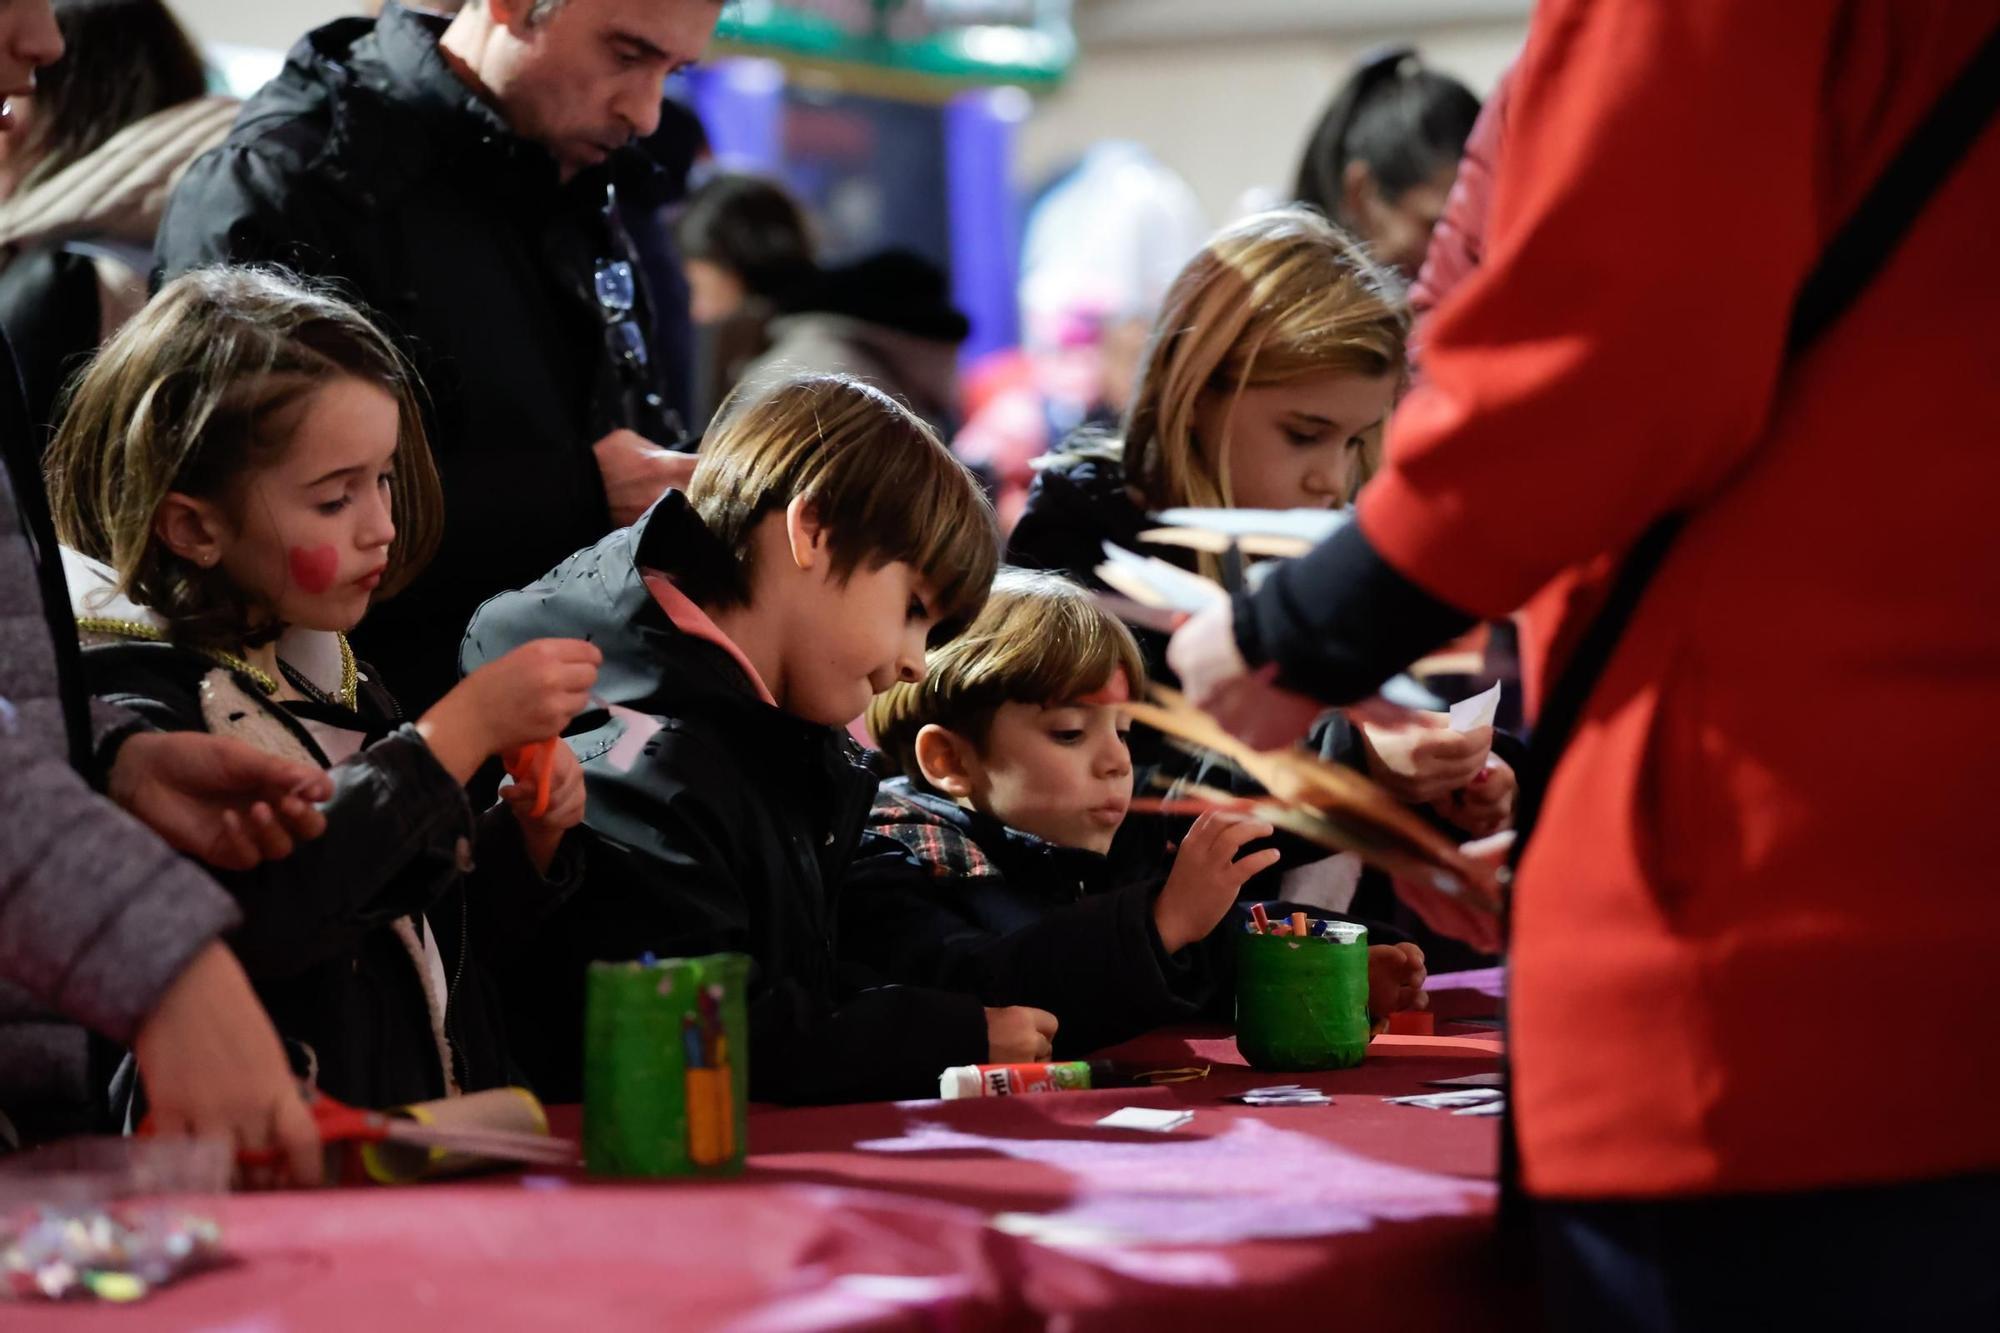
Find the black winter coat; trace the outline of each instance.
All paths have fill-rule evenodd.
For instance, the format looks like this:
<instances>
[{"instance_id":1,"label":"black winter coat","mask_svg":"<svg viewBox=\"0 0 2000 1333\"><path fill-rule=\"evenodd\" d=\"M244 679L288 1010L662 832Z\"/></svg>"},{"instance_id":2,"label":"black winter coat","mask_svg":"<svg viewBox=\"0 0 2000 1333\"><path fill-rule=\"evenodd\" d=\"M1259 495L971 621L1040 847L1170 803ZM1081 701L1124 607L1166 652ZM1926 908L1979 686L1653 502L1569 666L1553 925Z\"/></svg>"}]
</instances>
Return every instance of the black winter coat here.
<instances>
[{"instance_id":1,"label":"black winter coat","mask_svg":"<svg viewBox=\"0 0 2000 1333\"><path fill-rule=\"evenodd\" d=\"M553 1096L572 1095L577 1086L584 970L589 962L739 951L753 959L748 998L752 1097L775 1102L836 1102L933 1096L943 1068L982 1061L987 1053L984 1009L973 996L882 984L878 976L842 961L834 937L842 886L862 840L877 780L863 751L838 729L814 725L763 702L727 650L676 628L642 581L642 568L671 574L734 558L708 532L679 492L671 492L639 523L577 553L537 583L483 605L467 633L463 664L468 671L532 638L553 635L589 639L605 653L596 689L603 699L656 717L664 726L629 770L619 771L608 755L625 725L601 712L583 715L568 740L584 763L593 845L591 885L555 917L533 957L508 980L510 1010L526 1029L521 1046Z\"/></svg>"},{"instance_id":2,"label":"black winter coat","mask_svg":"<svg viewBox=\"0 0 2000 1333\"><path fill-rule=\"evenodd\" d=\"M1008 565L1058 572L1091 589L1106 589L1094 571L1105 561L1104 545L1107 541L1126 549L1152 555L1193 568L1183 551L1144 544L1139 535L1153 526L1140 499L1127 485L1125 470L1115 451L1116 441L1100 440L1089 442L1071 440L1072 451L1057 455L1038 471L1016 525L1009 534L1005 555ZM1173 684L1175 679L1166 667L1166 634L1134 627L1149 674L1155 682Z\"/></svg>"},{"instance_id":3,"label":"black winter coat","mask_svg":"<svg viewBox=\"0 0 2000 1333\"><path fill-rule=\"evenodd\" d=\"M303 1075L343 1102L384 1108L446 1096L442 1033L461 1091L522 1083L511 1057L489 966L525 944L538 920L581 881L581 860L576 838L566 839L547 880L529 862L514 816L500 806L475 821L463 790L438 763L367 668L360 667L351 710L334 702L275 704L251 680L196 652L167 643L119 640L86 647L83 667L92 693L164 730L253 731L276 727L322 765L327 756L299 719L308 718L366 734L365 749L331 768L335 795L323 806L328 829L284 858L244 872L211 871L242 907L243 924L227 937ZM443 996L430 992L413 941L420 943L424 918L434 927L446 984Z\"/></svg>"},{"instance_id":4,"label":"black winter coat","mask_svg":"<svg viewBox=\"0 0 2000 1333\"><path fill-rule=\"evenodd\" d=\"M849 955L900 981L974 993L989 1006L1026 1005L1047 1009L1061 1021L1055 1046L1061 1057L1084 1055L1162 1025L1230 1014L1223 934L1171 954L1164 950L1151 911L1165 878L1158 867L1053 844L896 779L882 785L871 815L871 831L880 835L857 862L842 901L842 933Z\"/></svg>"},{"instance_id":5,"label":"black winter coat","mask_svg":"<svg viewBox=\"0 0 2000 1333\"><path fill-rule=\"evenodd\" d=\"M281 74L246 104L226 143L195 161L170 201L156 245L161 280L208 263L269 261L336 282L383 323L420 373L429 439L443 478L446 516L443 546L413 586L373 612L355 638L363 655L383 666L412 710L424 710L454 684L458 639L473 610L489 595L530 582L563 556L602 537L611 522L591 445L615 427L629 427L661 444L675 443L679 428L663 414L659 370L613 353L607 310L596 295L599 265L637 259L611 201L614 182L655 170L636 148L561 184L555 160L543 147L521 139L445 65L436 46L442 23L389 5L380 20L342 19L312 32L293 49ZM636 327L652 327L641 282Z\"/></svg>"}]
</instances>

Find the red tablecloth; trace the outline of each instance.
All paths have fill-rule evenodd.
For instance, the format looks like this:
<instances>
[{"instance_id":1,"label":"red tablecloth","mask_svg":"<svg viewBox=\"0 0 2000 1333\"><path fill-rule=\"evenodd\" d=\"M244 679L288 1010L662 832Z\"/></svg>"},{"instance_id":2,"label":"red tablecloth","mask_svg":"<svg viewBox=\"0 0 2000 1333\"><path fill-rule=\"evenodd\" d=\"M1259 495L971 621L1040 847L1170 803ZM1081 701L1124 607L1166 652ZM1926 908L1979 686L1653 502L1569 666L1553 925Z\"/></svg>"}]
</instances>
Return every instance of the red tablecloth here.
<instances>
[{"instance_id":1,"label":"red tablecloth","mask_svg":"<svg viewBox=\"0 0 2000 1333\"><path fill-rule=\"evenodd\" d=\"M404 1188L214 1199L236 1261L127 1309L9 1307L0 1323L20 1333L91 1328L208 1329L239 1333L439 1327L818 1329L1207 1328L1246 1318L1277 1326L1488 1328L1525 1324L1526 1291L1496 1274L1490 1241L1497 1121L1384 1104L1383 1096L1422 1091L1425 1080L1497 1068L1497 1038L1445 1022L1438 1037L1380 1037L1363 1068L1320 1075L1267 1075L1245 1069L1225 1031L1157 1034L1111 1053L1121 1059L1214 1066L1210 1078L1179 1086L944 1103L926 1102L753 1112L750 1163L741 1181L711 1184L608 1184L557 1175ZM1252 1109L1218 1099L1257 1085L1297 1081L1329 1090L1334 1106ZM1124 1105L1191 1107L1193 1123L1167 1135L1097 1128L1095 1120ZM1441 1015L1491 1011L1489 976L1436 981Z\"/></svg>"}]
</instances>

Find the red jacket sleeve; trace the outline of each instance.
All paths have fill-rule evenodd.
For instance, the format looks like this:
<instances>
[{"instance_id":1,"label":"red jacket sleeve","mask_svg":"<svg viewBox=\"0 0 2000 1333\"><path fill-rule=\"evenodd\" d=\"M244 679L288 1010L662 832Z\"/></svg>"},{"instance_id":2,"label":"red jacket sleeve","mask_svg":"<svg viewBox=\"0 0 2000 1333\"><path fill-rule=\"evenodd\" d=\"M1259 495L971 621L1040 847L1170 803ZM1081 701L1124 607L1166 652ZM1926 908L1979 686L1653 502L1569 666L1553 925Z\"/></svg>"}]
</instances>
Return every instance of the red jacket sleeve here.
<instances>
[{"instance_id":1,"label":"red jacket sleeve","mask_svg":"<svg viewBox=\"0 0 2000 1333\"><path fill-rule=\"evenodd\" d=\"M1516 78L1485 263L1429 327L1424 381L1394 417L1386 465L1359 500L1360 527L1383 559L1442 602L1490 617L1508 614L1563 568L1627 546L1656 516L1691 503L1728 473L1757 437L1772 404L1793 296L1816 256L1819 118L1836 6L1827 0L1752 6L1728 0L1544 0Z\"/></svg>"}]
</instances>

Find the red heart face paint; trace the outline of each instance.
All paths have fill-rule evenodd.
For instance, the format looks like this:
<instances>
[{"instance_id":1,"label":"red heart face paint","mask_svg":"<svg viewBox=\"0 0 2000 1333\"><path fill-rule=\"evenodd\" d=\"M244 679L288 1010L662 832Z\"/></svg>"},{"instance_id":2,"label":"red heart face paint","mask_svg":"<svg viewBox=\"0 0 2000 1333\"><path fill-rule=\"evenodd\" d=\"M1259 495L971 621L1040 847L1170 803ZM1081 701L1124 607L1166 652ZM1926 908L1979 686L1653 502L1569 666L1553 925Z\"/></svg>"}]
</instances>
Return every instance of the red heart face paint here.
<instances>
[{"instance_id":1,"label":"red heart face paint","mask_svg":"<svg viewBox=\"0 0 2000 1333\"><path fill-rule=\"evenodd\" d=\"M312 547L293 547L289 549L289 567L293 582L305 593L315 595L322 594L333 586L339 563L338 552L331 544L324 544Z\"/></svg>"}]
</instances>

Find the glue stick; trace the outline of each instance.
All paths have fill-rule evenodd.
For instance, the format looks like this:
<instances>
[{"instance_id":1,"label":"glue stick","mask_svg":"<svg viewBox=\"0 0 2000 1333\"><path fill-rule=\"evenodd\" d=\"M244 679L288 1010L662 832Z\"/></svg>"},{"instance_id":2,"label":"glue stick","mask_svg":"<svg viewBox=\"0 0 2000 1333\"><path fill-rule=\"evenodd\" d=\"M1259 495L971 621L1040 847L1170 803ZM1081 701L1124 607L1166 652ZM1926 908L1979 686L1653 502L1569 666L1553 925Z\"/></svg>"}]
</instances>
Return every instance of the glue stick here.
<instances>
[{"instance_id":1,"label":"glue stick","mask_svg":"<svg viewBox=\"0 0 2000 1333\"><path fill-rule=\"evenodd\" d=\"M940 1098L948 1100L1057 1091L1079 1090L1122 1085L1110 1061L1055 1062L960 1066L946 1069L940 1077Z\"/></svg>"}]
</instances>

